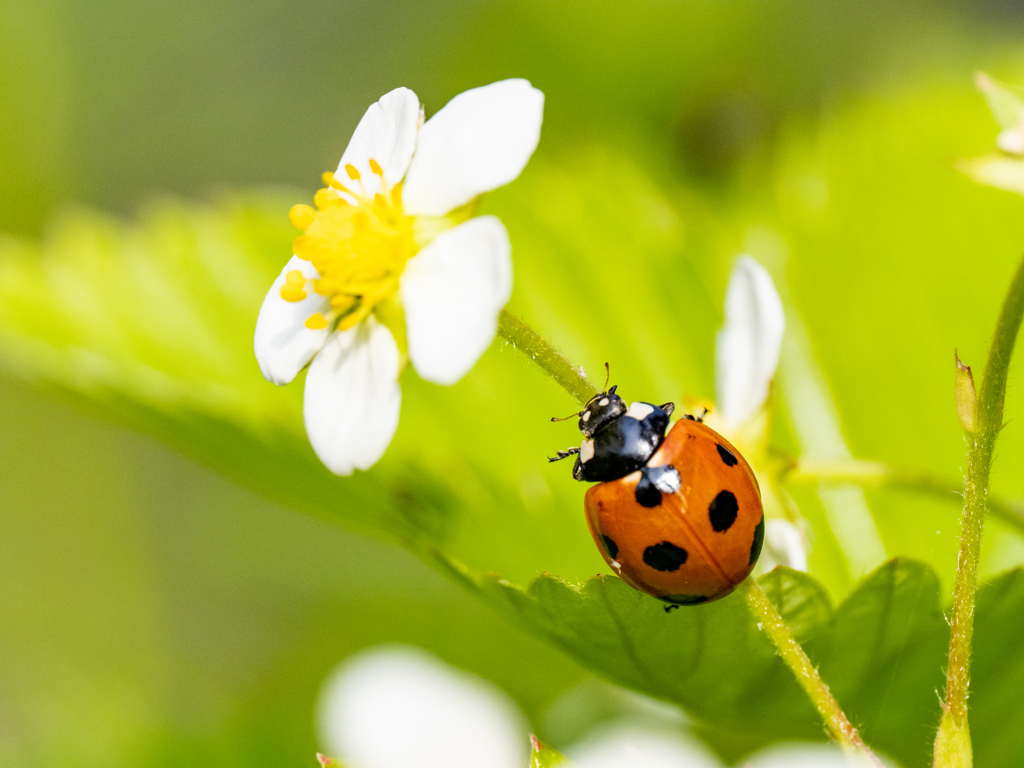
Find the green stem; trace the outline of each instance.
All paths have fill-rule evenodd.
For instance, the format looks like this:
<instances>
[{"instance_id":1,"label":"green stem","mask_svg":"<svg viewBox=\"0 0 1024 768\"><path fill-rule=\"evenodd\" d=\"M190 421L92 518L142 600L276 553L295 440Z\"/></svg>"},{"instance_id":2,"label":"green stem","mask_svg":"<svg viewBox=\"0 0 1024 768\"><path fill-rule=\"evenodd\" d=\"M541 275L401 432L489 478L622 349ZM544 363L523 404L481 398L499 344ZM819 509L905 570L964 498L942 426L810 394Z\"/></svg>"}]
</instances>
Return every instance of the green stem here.
<instances>
[{"instance_id":1,"label":"green stem","mask_svg":"<svg viewBox=\"0 0 1024 768\"><path fill-rule=\"evenodd\" d=\"M574 365L550 343L519 318L506 310L502 310L499 319L498 333L518 350L526 355L579 402L584 405L599 392L588 380L582 367Z\"/></svg>"},{"instance_id":2,"label":"green stem","mask_svg":"<svg viewBox=\"0 0 1024 768\"><path fill-rule=\"evenodd\" d=\"M857 731L847 718L813 665L764 591L753 578L747 578L740 587L758 624L768 635L823 718L830 734L849 754L863 765L878 768L882 765L864 744ZM552 345L520 319L504 310L499 317L499 334L527 356L582 404L588 402L598 391L587 379L582 368L573 364Z\"/></svg>"},{"instance_id":3,"label":"green stem","mask_svg":"<svg viewBox=\"0 0 1024 768\"><path fill-rule=\"evenodd\" d=\"M858 732L846 716L818 672L761 586L753 577L745 579L740 586L751 612L758 621L758 625L769 637L824 721L829 734L851 758L866 766L882 766L882 764L865 745Z\"/></svg>"},{"instance_id":4,"label":"green stem","mask_svg":"<svg viewBox=\"0 0 1024 768\"><path fill-rule=\"evenodd\" d=\"M993 450L1002 422L1004 400L1009 364L1024 314L1024 260L1015 273L1000 313L977 399L977 430L964 432L968 445L965 477L961 540L953 596L949 653L943 715L935 743L934 768L962 768L973 764L968 725L967 701L969 688L970 658L977 576Z\"/></svg>"},{"instance_id":5,"label":"green stem","mask_svg":"<svg viewBox=\"0 0 1024 768\"><path fill-rule=\"evenodd\" d=\"M895 468L880 462L851 459L834 461L802 460L783 477L787 482L829 485L840 485L851 484L891 488L922 493L943 500L962 500L963 485L921 471ZM1024 502L989 496L988 501L988 512L1024 533Z\"/></svg>"}]
</instances>

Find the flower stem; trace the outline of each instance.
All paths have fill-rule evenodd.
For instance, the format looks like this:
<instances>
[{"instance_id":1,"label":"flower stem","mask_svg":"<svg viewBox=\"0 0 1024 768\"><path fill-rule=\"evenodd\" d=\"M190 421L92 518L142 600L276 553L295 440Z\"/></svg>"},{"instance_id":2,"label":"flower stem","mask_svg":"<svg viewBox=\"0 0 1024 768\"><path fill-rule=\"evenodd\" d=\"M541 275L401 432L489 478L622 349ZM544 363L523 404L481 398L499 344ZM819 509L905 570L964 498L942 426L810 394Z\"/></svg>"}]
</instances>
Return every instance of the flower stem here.
<instances>
[{"instance_id":1,"label":"flower stem","mask_svg":"<svg viewBox=\"0 0 1024 768\"><path fill-rule=\"evenodd\" d=\"M883 765L864 744L855 728L843 712L815 668L762 588L753 578L747 578L740 587L760 628L766 632L824 720L829 733L853 759L862 765L879 768ZM573 364L551 344L519 318L504 309L499 318L499 334L528 357L580 402L586 404L597 392L596 388L587 380L582 368Z\"/></svg>"},{"instance_id":2,"label":"flower stem","mask_svg":"<svg viewBox=\"0 0 1024 768\"><path fill-rule=\"evenodd\" d=\"M498 333L518 350L526 355L579 402L584 405L597 393L597 389L589 382L582 367L573 364L549 342L519 318L506 310L502 310L499 316Z\"/></svg>"},{"instance_id":3,"label":"flower stem","mask_svg":"<svg viewBox=\"0 0 1024 768\"><path fill-rule=\"evenodd\" d=\"M827 460L802 460L783 477L787 482L829 485L857 484L863 486L884 487L921 493L943 500L962 499L963 485L922 471L892 467L880 462L853 459ZM988 512L1016 528L1020 533L1024 534L1024 501L988 496Z\"/></svg>"},{"instance_id":4,"label":"flower stem","mask_svg":"<svg viewBox=\"0 0 1024 768\"><path fill-rule=\"evenodd\" d=\"M967 702L969 687L970 657L978 566L987 501L988 483L995 441L1002 426L1003 409L1009 364L1024 314L1024 260L1014 275L1000 313L977 399L976 430L965 432L967 451L961 541L954 587L949 654L943 715L935 743L933 767L938 768L961 768L974 764L968 726Z\"/></svg>"},{"instance_id":5,"label":"flower stem","mask_svg":"<svg viewBox=\"0 0 1024 768\"><path fill-rule=\"evenodd\" d=\"M857 730L848 719L820 675L759 583L750 576L740 586L751 612L758 621L759 628L763 629L775 645L781 657L794 674L798 683L804 690L823 719L830 735L853 760L862 765L881 767L881 763L864 743Z\"/></svg>"}]
</instances>

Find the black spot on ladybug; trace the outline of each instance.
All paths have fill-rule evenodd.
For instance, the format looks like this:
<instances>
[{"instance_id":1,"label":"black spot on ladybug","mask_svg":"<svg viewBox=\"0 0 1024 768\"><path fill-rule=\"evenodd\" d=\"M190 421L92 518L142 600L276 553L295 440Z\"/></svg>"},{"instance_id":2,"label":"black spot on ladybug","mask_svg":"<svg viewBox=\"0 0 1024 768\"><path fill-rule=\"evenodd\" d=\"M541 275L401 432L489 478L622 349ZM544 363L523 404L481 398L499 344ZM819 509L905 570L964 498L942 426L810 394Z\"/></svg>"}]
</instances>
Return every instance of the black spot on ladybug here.
<instances>
[{"instance_id":1,"label":"black spot on ladybug","mask_svg":"<svg viewBox=\"0 0 1024 768\"><path fill-rule=\"evenodd\" d=\"M649 479L645 473L642 473L641 478L635 489L635 498L638 504L644 507L651 508L661 505L661 493Z\"/></svg>"},{"instance_id":2,"label":"black spot on ladybug","mask_svg":"<svg viewBox=\"0 0 1024 768\"><path fill-rule=\"evenodd\" d=\"M676 595L671 595L660 598L664 601L672 603L674 607L686 605L695 605L707 602L708 597L703 595L691 595L680 594ZM666 606L666 611L670 608Z\"/></svg>"},{"instance_id":3,"label":"black spot on ladybug","mask_svg":"<svg viewBox=\"0 0 1024 768\"><path fill-rule=\"evenodd\" d=\"M644 562L653 569L660 571L676 571L686 562L688 555L686 550L669 542L663 542L647 547L644 552L643 557Z\"/></svg>"},{"instance_id":4,"label":"black spot on ladybug","mask_svg":"<svg viewBox=\"0 0 1024 768\"><path fill-rule=\"evenodd\" d=\"M720 444L716 446L721 459L725 465L730 467L735 466L738 462L737 457L729 450Z\"/></svg>"},{"instance_id":5,"label":"black spot on ladybug","mask_svg":"<svg viewBox=\"0 0 1024 768\"><path fill-rule=\"evenodd\" d=\"M757 560L762 550L765 528L764 515L754 530L754 534L749 561L748 565L753 565Z\"/></svg>"},{"instance_id":6,"label":"black spot on ladybug","mask_svg":"<svg viewBox=\"0 0 1024 768\"><path fill-rule=\"evenodd\" d=\"M722 490L709 505L709 516L713 529L717 532L723 532L728 530L734 522L737 516L738 506L735 495L730 491Z\"/></svg>"},{"instance_id":7,"label":"black spot on ladybug","mask_svg":"<svg viewBox=\"0 0 1024 768\"><path fill-rule=\"evenodd\" d=\"M615 541L606 535L601 534L601 539L607 553L612 560L616 560L619 549Z\"/></svg>"},{"instance_id":8,"label":"black spot on ladybug","mask_svg":"<svg viewBox=\"0 0 1024 768\"><path fill-rule=\"evenodd\" d=\"M641 477L637 484L635 491L636 501L642 506L650 508L661 504L661 497L663 493L675 493L680 489L681 481L678 471L671 465L644 467L641 471Z\"/></svg>"}]
</instances>

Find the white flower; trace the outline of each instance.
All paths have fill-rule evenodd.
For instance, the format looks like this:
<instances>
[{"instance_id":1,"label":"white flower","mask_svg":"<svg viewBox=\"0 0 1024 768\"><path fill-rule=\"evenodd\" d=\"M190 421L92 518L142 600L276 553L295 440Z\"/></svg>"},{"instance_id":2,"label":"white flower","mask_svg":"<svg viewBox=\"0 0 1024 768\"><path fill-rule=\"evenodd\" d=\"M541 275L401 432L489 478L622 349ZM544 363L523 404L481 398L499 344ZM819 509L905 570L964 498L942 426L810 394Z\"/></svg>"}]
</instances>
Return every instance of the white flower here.
<instances>
[{"instance_id":1,"label":"white flower","mask_svg":"<svg viewBox=\"0 0 1024 768\"><path fill-rule=\"evenodd\" d=\"M738 260L730 279L725 298L725 325L718 333L716 341L716 394L720 417L726 430L733 433L741 429L763 406L768 396L770 384L777 368L785 324L782 304L769 273L751 256L743 255Z\"/></svg>"},{"instance_id":2,"label":"white flower","mask_svg":"<svg viewBox=\"0 0 1024 768\"><path fill-rule=\"evenodd\" d=\"M630 724L600 728L593 737L569 751L572 761L567 768L726 768L724 764L704 746L684 733L660 731ZM741 764L747 768L847 768L850 764L839 747L825 744L789 744L781 743L768 748L745 759Z\"/></svg>"},{"instance_id":3,"label":"white flower","mask_svg":"<svg viewBox=\"0 0 1024 768\"><path fill-rule=\"evenodd\" d=\"M761 559L759 564L764 571L772 570L775 566L780 565L799 571L806 571L808 566L807 557L807 548L804 535L798 526L788 520L781 518L770 518L765 520L765 531Z\"/></svg>"},{"instance_id":4,"label":"white flower","mask_svg":"<svg viewBox=\"0 0 1024 768\"><path fill-rule=\"evenodd\" d=\"M290 218L305 233L296 239L293 255L267 293L257 321L253 347L263 375L278 386L289 383L308 364L303 405L306 429L315 452L330 470L341 475L372 466L386 450L397 427L401 399L398 378L407 357L423 379L445 385L456 383L476 362L495 336L498 314L511 295L512 275L509 238L503 224L493 216L470 217L470 204L481 194L514 180L521 172L538 144L544 97L525 80L501 81L457 95L425 124L417 95L403 87L390 92L370 107L358 125L335 173L324 175L328 186L315 195L316 208L295 205Z\"/></svg>"},{"instance_id":5,"label":"white flower","mask_svg":"<svg viewBox=\"0 0 1024 768\"><path fill-rule=\"evenodd\" d=\"M782 303L769 272L751 256L743 255L738 259L727 288L725 302L725 325L718 333L716 341L716 391L718 411L710 414L709 423L742 447L749 447L748 458L756 464L766 444L769 423L765 415L765 406L778 364L785 327L785 318ZM765 537L759 569L767 571L780 564L804 572L807 568L807 547L805 537L799 526L781 517L772 517L766 520ZM765 483L762 492L766 507L783 508L776 495L783 494Z\"/></svg>"},{"instance_id":6,"label":"white flower","mask_svg":"<svg viewBox=\"0 0 1024 768\"><path fill-rule=\"evenodd\" d=\"M419 649L403 646L380 646L357 653L332 672L323 684L318 709L319 738L326 751L350 768L523 768L528 762L528 737L523 714L511 699L488 682L451 667ZM640 705L617 721L603 722L576 744L565 750L569 768L726 768L711 751L678 725L651 727L648 708ZM753 768L776 768L780 766L842 766L847 764L838 747L821 744L777 744L743 761Z\"/></svg>"},{"instance_id":7,"label":"white flower","mask_svg":"<svg viewBox=\"0 0 1024 768\"><path fill-rule=\"evenodd\" d=\"M572 759L571 766L578 768L720 768L722 764L708 749L695 740L683 738L679 733L669 733L626 725L615 727L604 727L569 752Z\"/></svg>"},{"instance_id":8,"label":"white flower","mask_svg":"<svg viewBox=\"0 0 1024 768\"><path fill-rule=\"evenodd\" d=\"M398 646L370 649L343 663L325 682L319 710L321 738L328 752L352 768L524 768L528 758L527 730L520 709L503 693L483 680L456 670L418 649Z\"/></svg>"}]
</instances>

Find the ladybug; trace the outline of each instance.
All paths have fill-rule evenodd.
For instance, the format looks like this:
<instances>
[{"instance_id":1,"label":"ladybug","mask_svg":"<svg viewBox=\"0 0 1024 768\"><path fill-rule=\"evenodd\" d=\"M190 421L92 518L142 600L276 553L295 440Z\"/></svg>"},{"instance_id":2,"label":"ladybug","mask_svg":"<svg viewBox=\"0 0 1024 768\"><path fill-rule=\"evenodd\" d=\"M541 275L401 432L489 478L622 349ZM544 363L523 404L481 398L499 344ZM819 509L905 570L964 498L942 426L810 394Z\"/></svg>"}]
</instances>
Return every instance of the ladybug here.
<instances>
[{"instance_id":1,"label":"ladybug","mask_svg":"<svg viewBox=\"0 0 1024 768\"><path fill-rule=\"evenodd\" d=\"M589 530L609 566L628 584L672 605L665 608L704 603L726 596L751 573L762 550L765 525L758 481L747 462L731 443L702 422L703 416L684 415L665 435L675 404L631 403L628 407L613 387L594 396L576 416L584 439L579 447L560 451L550 462L576 455L573 477L582 482L598 482L585 493L585 508Z\"/></svg>"}]
</instances>

